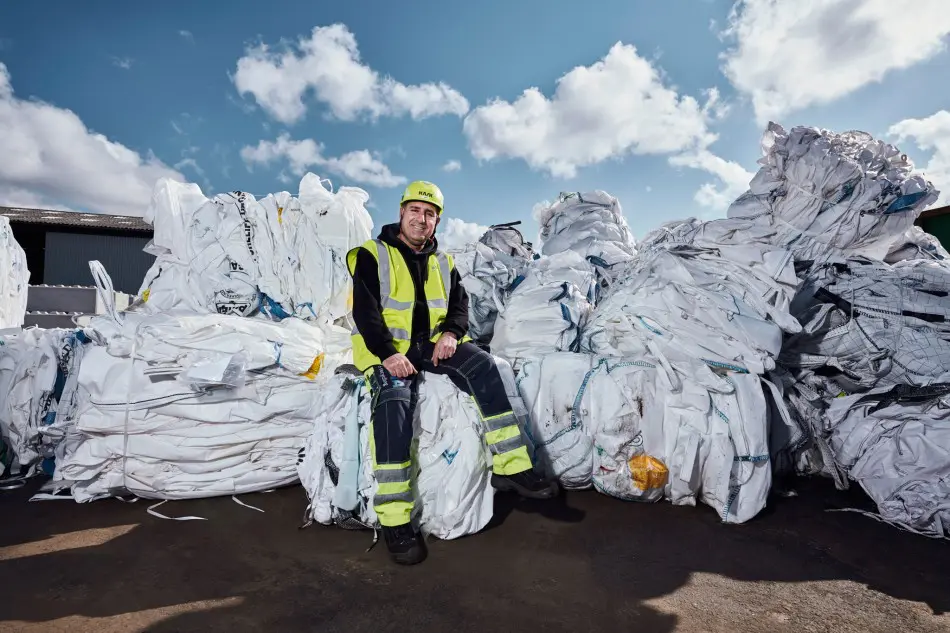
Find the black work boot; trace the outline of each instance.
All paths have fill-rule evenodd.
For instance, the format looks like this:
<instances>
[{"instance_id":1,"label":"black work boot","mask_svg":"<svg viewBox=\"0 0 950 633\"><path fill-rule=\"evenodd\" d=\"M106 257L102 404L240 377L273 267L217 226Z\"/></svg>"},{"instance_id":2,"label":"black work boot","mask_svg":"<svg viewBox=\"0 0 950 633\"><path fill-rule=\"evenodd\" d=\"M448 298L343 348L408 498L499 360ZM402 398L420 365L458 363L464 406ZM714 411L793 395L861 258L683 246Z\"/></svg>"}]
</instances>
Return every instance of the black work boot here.
<instances>
[{"instance_id":1,"label":"black work boot","mask_svg":"<svg viewBox=\"0 0 950 633\"><path fill-rule=\"evenodd\" d=\"M382 530L386 544L392 558L397 564L410 565L420 563L425 560L427 553L424 537L409 524L393 527L382 526Z\"/></svg>"},{"instance_id":2,"label":"black work boot","mask_svg":"<svg viewBox=\"0 0 950 633\"><path fill-rule=\"evenodd\" d=\"M491 485L498 491L514 491L524 497L535 499L549 499L557 496L559 489L557 481L550 481L538 474L533 470L528 470L523 472L507 476L495 474L492 475Z\"/></svg>"}]
</instances>

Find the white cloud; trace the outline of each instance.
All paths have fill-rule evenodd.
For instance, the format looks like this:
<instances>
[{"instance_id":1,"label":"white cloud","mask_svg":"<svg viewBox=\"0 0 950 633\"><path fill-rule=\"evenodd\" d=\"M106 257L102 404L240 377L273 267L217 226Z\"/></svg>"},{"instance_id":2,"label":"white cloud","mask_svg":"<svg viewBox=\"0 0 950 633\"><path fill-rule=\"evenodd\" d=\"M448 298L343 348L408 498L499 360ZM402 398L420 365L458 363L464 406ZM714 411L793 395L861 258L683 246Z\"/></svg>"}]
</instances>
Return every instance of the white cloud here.
<instances>
[{"instance_id":1,"label":"white cloud","mask_svg":"<svg viewBox=\"0 0 950 633\"><path fill-rule=\"evenodd\" d=\"M164 177L184 180L182 175L150 154L144 156L87 128L75 113L39 101L18 99L14 94L9 73L5 65L0 62L0 136L3 140L3 150L0 154L0 205L28 194L36 205L47 206L58 204L112 214L141 215L149 204L155 180Z\"/></svg>"},{"instance_id":2,"label":"white cloud","mask_svg":"<svg viewBox=\"0 0 950 633\"><path fill-rule=\"evenodd\" d=\"M394 187L407 183L406 177L393 175L388 167L366 150L359 150L347 153L337 158L327 158L325 164L326 168L332 173L341 175L355 182L381 187Z\"/></svg>"},{"instance_id":3,"label":"white cloud","mask_svg":"<svg viewBox=\"0 0 950 633\"><path fill-rule=\"evenodd\" d=\"M240 109L240 110L246 114L252 114L256 111L254 105L235 97L230 91L225 95L228 102Z\"/></svg>"},{"instance_id":4,"label":"white cloud","mask_svg":"<svg viewBox=\"0 0 950 633\"><path fill-rule=\"evenodd\" d=\"M301 175L305 173L308 167L319 164L323 159L320 153L322 148L313 139L306 139L298 141L292 140L284 133L275 142L260 140L257 147L245 146L240 152L242 159L247 163L249 168L254 164L268 164L279 159L286 159L292 172Z\"/></svg>"},{"instance_id":5,"label":"white cloud","mask_svg":"<svg viewBox=\"0 0 950 633\"><path fill-rule=\"evenodd\" d=\"M704 183L694 196L694 200L703 207L709 209L711 213L705 214L704 219L720 215L727 210L731 203L748 189L749 183L754 174L748 171L736 162L726 160L705 149L695 152L674 156L668 159L671 165L681 167L688 167L705 171L717 177L722 186L718 188L716 183Z\"/></svg>"},{"instance_id":6,"label":"white cloud","mask_svg":"<svg viewBox=\"0 0 950 633\"><path fill-rule=\"evenodd\" d=\"M33 209L39 208L40 209L70 211L76 211L76 209L60 204L51 202L43 196L31 191L10 186L0 185L0 205L10 207Z\"/></svg>"},{"instance_id":7,"label":"white cloud","mask_svg":"<svg viewBox=\"0 0 950 633\"><path fill-rule=\"evenodd\" d=\"M246 146L239 152L249 169L255 164L262 164L266 165L279 160L286 160L290 171L297 176L303 175L311 166L323 167L329 172L346 178L357 183L381 187L394 187L406 183L406 178L392 174L388 166L366 150L353 151L338 157L323 157L324 146L311 139L293 140L286 134L282 134L274 141L260 141L256 147Z\"/></svg>"},{"instance_id":8,"label":"white cloud","mask_svg":"<svg viewBox=\"0 0 950 633\"><path fill-rule=\"evenodd\" d=\"M630 154L668 155L671 165L703 170L717 177L721 183L705 183L695 194L696 201L713 212L723 212L735 198L745 191L752 175L738 164L718 157L706 148L718 137L709 130L710 124L725 117L729 110L716 89L704 91L704 104L666 84L662 72L632 46L617 43L603 59L588 67L578 66L559 78L553 98L547 98L536 88L527 89L514 103L497 100L475 109L466 118L463 127L474 157L485 160L503 157L522 158L534 169L546 171L556 177L573 178L579 168ZM535 219L543 223L544 207L534 210Z\"/></svg>"},{"instance_id":9,"label":"white cloud","mask_svg":"<svg viewBox=\"0 0 950 633\"><path fill-rule=\"evenodd\" d=\"M476 242L490 228L479 224L465 221L454 217L449 217L441 222L436 235L440 248L446 250L450 249L459 250L472 243Z\"/></svg>"},{"instance_id":10,"label":"white cloud","mask_svg":"<svg viewBox=\"0 0 950 633\"><path fill-rule=\"evenodd\" d=\"M232 79L240 95L250 94L270 116L288 125L303 119L306 112L304 97L311 89L318 100L328 105L330 114L340 120L351 121L364 117L374 120L384 116L410 116L416 120L445 114L464 115L469 109L468 101L458 92L442 82L407 86L388 76L383 76L362 62L355 37L343 23L314 28L309 38L302 38L282 52L273 51L264 43L247 50L245 56L239 59Z\"/></svg>"},{"instance_id":11,"label":"white cloud","mask_svg":"<svg viewBox=\"0 0 950 633\"><path fill-rule=\"evenodd\" d=\"M549 99L536 88L528 88L512 103L497 99L475 109L466 117L463 127L472 154L481 161L508 157L523 159L533 169L546 171L556 177L573 178L579 168L628 154L672 154L706 146L716 139L707 128L708 120L723 115L716 90L709 90L705 107L691 96L680 96L674 88L665 85L660 72L631 45L616 43L603 59L588 67L576 67L559 79L553 97Z\"/></svg>"},{"instance_id":12,"label":"white cloud","mask_svg":"<svg viewBox=\"0 0 950 633\"><path fill-rule=\"evenodd\" d=\"M13 91L10 74L4 63L0 62L0 98L7 99L11 99L13 95Z\"/></svg>"},{"instance_id":13,"label":"white cloud","mask_svg":"<svg viewBox=\"0 0 950 633\"><path fill-rule=\"evenodd\" d=\"M212 185L205 171L196 160L196 159L187 155L194 155L198 149L197 147L190 147L182 152L186 157L174 164L174 168L181 171L187 168L191 169L201 180L206 195L213 189Z\"/></svg>"},{"instance_id":14,"label":"white cloud","mask_svg":"<svg viewBox=\"0 0 950 633\"><path fill-rule=\"evenodd\" d=\"M941 191L937 205L950 205L950 112L942 110L925 119L906 119L892 126L888 131L888 135L896 138L899 143L911 138L921 150L933 152L928 164L922 168L923 176Z\"/></svg>"},{"instance_id":15,"label":"white cloud","mask_svg":"<svg viewBox=\"0 0 950 633\"><path fill-rule=\"evenodd\" d=\"M731 13L729 26L722 35L735 45L723 55L723 71L738 91L750 96L760 125L806 107L830 103L868 84L881 81L887 73L907 68L930 58L945 49L944 37L950 32L950 14L945 0L919 0L903 4L884 0L738 0Z\"/></svg>"},{"instance_id":16,"label":"white cloud","mask_svg":"<svg viewBox=\"0 0 950 633\"><path fill-rule=\"evenodd\" d=\"M185 158L180 161L174 165L175 169L182 169L185 167L189 167L201 176L204 176L205 174L204 170L200 167L194 158Z\"/></svg>"},{"instance_id":17,"label":"white cloud","mask_svg":"<svg viewBox=\"0 0 950 633\"><path fill-rule=\"evenodd\" d=\"M194 38L193 33L187 30L180 30L179 33L180 36L185 39L192 42L194 41Z\"/></svg>"},{"instance_id":18,"label":"white cloud","mask_svg":"<svg viewBox=\"0 0 950 633\"><path fill-rule=\"evenodd\" d=\"M132 66L134 61L132 58L127 57L123 58L113 57L112 60L113 65L128 71Z\"/></svg>"},{"instance_id":19,"label":"white cloud","mask_svg":"<svg viewBox=\"0 0 950 633\"><path fill-rule=\"evenodd\" d=\"M443 165L442 170L446 172L456 172L461 170L462 166L460 161L456 160L450 160Z\"/></svg>"}]
</instances>

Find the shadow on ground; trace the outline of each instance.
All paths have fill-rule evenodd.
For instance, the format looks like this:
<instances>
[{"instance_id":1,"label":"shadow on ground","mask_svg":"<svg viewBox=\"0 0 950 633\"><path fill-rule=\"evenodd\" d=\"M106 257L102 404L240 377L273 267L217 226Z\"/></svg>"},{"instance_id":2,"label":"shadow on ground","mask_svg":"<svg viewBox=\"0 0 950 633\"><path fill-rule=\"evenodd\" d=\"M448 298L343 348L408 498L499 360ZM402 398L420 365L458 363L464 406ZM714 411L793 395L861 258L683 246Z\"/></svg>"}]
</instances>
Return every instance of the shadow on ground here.
<instances>
[{"instance_id":1,"label":"shadow on ground","mask_svg":"<svg viewBox=\"0 0 950 633\"><path fill-rule=\"evenodd\" d=\"M800 481L799 496L777 500L757 520L741 526L724 526L709 507L691 508L625 503L591 492L571 493L549 506L498 495L493 525L478 535L450 542L430 541L430 558L421 566L400 569L389 563L383 543L367 553L373 534L319 526L298 530L305 501L301 487L241 499L266 511L262 514L223 499L168 503L158 510L170 516L197 515L210 520L181 522L161 520L147 514L145 499L133 504L110 500L81 505L66 501L26 503L31 489L0 493L0 577L5 578L0 623L20 622L14 630L34 624L45 630L60 630L55 621L72 617L99 618L129 614L116 630L179 631L453 631L519 630L558 631L674 631L678 618L644 603L668 595L689 583L697 571L744 581L787 583L846 579L896 598L926 603L936 614L950 610L947 587L950 551L946 543L908 534L853 513L824 511L836 507L868 506L861 493L836 493L826 481ZM137 613L165 609L153 621L137 620ZM176 607L203 601L211 606L198 610Z\"/></svg>"}]
</instances>

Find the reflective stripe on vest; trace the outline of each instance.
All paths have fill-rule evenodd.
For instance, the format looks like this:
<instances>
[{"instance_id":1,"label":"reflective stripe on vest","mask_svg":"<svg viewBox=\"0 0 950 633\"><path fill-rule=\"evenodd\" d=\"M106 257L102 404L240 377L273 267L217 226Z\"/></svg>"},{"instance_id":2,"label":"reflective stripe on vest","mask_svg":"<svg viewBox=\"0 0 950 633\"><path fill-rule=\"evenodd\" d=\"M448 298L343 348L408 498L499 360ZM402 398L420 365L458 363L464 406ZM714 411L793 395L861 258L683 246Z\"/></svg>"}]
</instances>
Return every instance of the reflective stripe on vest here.
<instances>
[{"instance_id":1,"label":"reflective stripe on vest","mask_svg":"<svg viewBox=\"0 0 950 633\"><path fill-rule=\"evenodd\" d=\"M399 309L399 310L412 308L412 303L398 301L392 298L391 283L391 266L389 250L382 240L374 239L377 246L381 304L383 308ZM446 298L450 297L451 281L451 268L447 257L442 251L436 251L435 256L439 265L441 277ZM429 307L447 309L447 299L436 298L427 300Z\"/></svg>"},{"instance_id":2,"label":"reflective stripe on vest","mask_svg":"<svg viewBox=\"0 0 950 633\"><path fill-rule=\"evenodd\" d=\"M390 327L389 330L394 339L410 340L410 334L407 330L400 328L396 328ZM358 328L354 325L351 331L351 336L355 336L359 334Z\"/></svg>"},{"instance_id":3,"label":"reflective stripe on vest","mask_svg":"<svg viewBox=\"0 0 950 633\"><path fill-rule=\"evenodd\" d=\"M446 299L438 298L428 300L427 303L430 310L430 315L432 309L438 309L447 310L448 306L448 298L450 294L451 285L450 266L447 256L442 251L437 251L435 255L438 262L445 295ZM440 333L439 326L437 325L430 330L430 337L435 337Z\"/></svg>"},{"instance_id":4,"label":"reflective stripe on vest","mask_svg":"<svg viewBox=\"0 0 950 633\"><path fill-rule=\"evenodd\" d=\"M414 303L398 301L392 298L391 279L391 264L389 251L385 243L378 239L373 240L377 246L377 253L380 289L381 307L399 310L411 309Z\"/></svg>"},{"instance_id":5,"label":"reflective stripe on vest","mask_svg":"<svg viewBox=\"0 0 950 633\"><path fill-rule=\"evenodd\" d=\"M418 291L404 258L396 248L387 246L382 240L372 239L360 246L376 256L380 289L380 304L384 320L393 338L394 345L399 353L407 353L411 335L412 315ZM426 258L427 273L422 289L429 315L430 331L427 338L434 342L441 334L441 327L447 313L451 286L452 257L438 251ZM381 361L367 349L358 328L354 327L351 331L353 339L353 361L362 372ZM346 256L351 275L355 273L356 249L352 249ZM463 336L460 342L470 340Z\"/></svg>"}]
</instances>

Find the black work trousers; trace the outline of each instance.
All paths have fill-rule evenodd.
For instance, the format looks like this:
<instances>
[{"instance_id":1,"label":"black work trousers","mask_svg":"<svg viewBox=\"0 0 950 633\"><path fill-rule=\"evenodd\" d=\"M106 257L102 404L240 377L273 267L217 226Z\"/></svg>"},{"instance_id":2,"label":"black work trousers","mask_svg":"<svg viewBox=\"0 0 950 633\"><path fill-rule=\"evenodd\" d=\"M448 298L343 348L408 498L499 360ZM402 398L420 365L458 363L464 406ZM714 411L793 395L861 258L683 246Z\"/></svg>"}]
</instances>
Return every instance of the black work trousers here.
<instances>
[{"instance_id":1,"label":"black work trousers","mask_svg":"<svg viewBox=\"0 0 950 633\"><path fill-rule=\"evenodd\" d=\"M413 413L417 397L417 374L402 379L394 377L381 365L375 365L366 373L372 394L373 464L378 486L373 505L383 526L408 524L414 502L410 487L411 462L410 455L413 436ZM493 357L472 343L459 343L453 356L434 365L431 361L434 344L430 343L422 348L422 360L414 363L417 371L448 376L458 388L472 397L478 409L485 439L493 454L493 471L500 475L510 475L529 470L532 465L500 373Z\"/></svg>"}]
</instances>

